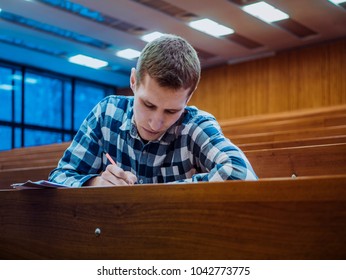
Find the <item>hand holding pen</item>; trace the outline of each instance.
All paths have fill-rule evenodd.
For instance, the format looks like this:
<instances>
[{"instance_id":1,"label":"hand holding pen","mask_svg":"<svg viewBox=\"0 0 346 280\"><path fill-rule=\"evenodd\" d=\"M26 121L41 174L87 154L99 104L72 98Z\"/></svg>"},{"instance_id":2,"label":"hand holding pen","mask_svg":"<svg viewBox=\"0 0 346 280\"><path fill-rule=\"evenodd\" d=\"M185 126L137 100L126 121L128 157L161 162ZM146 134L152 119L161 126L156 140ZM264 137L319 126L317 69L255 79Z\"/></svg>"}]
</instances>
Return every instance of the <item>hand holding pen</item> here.
<instances>
[{"instance_id":1,"label":"hand holding pen","mask_svg":"<svg viewBox=\"0 0 346 280\"><path fill-rule=\"evenodd\" d=\"M100 174L100 176L95 177L88 180L86 186L104 186L125 185L131 185L136 184L137 180L136 176L132 173L128 171L125 171L117 165L108 153L106 153L106 156L111 163L107 166L105 171Z\"/></svg>"},{"instance_id":2,"label":"hand holding pen","mask_svg":"<svg viewBox=\"0 0 346 280\"><path fill-rule=\"evenodd\" d=\"M125 182L126 184L131 185L135 184L137 181L137 180L136 176L132 173L128 171L125 171L118 166L107 152L106 155L106 156L108 159L112 164L107 166L106 171L108 171L117 178L116 180ZM113 179L111 178L110 178L111 180Z\"/></svg>"}]
</instances>

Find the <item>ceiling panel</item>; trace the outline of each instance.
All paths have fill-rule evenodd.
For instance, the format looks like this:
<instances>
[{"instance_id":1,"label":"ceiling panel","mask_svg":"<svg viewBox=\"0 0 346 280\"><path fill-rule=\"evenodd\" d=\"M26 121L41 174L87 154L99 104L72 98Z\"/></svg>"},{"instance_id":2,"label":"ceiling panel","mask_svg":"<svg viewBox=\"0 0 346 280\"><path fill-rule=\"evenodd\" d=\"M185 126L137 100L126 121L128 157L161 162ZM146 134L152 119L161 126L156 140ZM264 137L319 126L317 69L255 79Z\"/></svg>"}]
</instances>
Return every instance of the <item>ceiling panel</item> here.
<instances>
[{"instance_id":1,"label":"ceiling panel","mask_svg":"<svg viewBox=\"0 0 346 280\"><path fill-rule=\"evenodd\" d=\"M118 0L114 1L98 0L55 1L67 6L78 5L91 14L102 16L107 20L103 23L82 15L33 0L1 0L0 7L0 59L46 69L48 70L122 87L127 87L130 70L137 62L120 58L115 55L115 51L127 48L141 49L146 45L139 37L147 32L158 31L165 33L172 33L185 37L200 53L203 68L230 63L237 63L273 55L280 51L346 37L346 11L344 7L335 5L326 0L270 0L266 2L290 14L290 21L279 24L268 24L244 12L241 8L241 3L257 1L207 0ZM65 32L89 37L102 42L109 47L102 49L61 36L9 21L1 16L2 12L20 16L36 22L47 24L54 28L59 28ZM192 29L188 25L189 19L209 18L235 30L235 35L217 38ZM80 53L108 61L109 66L103 69L95 70L69 63L67 57ZM316 33L306 36L297 36L286 28L297 28L303 26ZM59 50L62 54L56 55L41 51L45 48ZM38 46L36 49L29 46Z\"/></svg>"}]
</instances>

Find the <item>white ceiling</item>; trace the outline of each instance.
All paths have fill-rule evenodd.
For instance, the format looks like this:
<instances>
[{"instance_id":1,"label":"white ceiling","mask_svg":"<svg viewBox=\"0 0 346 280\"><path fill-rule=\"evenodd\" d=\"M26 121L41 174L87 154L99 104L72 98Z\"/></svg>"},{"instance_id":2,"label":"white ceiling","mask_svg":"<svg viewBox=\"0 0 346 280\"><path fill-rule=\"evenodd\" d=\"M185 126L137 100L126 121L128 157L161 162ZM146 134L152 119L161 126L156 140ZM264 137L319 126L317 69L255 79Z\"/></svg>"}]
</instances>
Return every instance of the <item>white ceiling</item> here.
<instances>
[{"instance_id":1,"label":"white ceiling","mask_svg":"<svg viewBox=\"0 0 346 280\"><path fill-rule=\"evenodd\" d=\"M34 0L0 0L0 8L4 12L14 14L80 34L85 35L109 44L109 48L101 49L11 22L0 17L0 59L17 63L36 67L117 86L124 87L128 86L128 75L135 62L119 58L114 55L115 51L130 47L140 51L146 44L140 39L140 35L155 31L177 34L186 38L201 54L203 67L209 67L227 63L237 63L262 57L274 55L280 51L331 40L346 36L346 9L341 6L337 6L326 0L267 0L268 3L289 14L294 21L314 31L316 34L301 38L275 24L268 24L242 11L239 5L227 0L163 0L168 3L178 8L178 14L173 16L132 0L75 0L71 2L81 4L89 9L145 29L141 32L129 32L116 29ZM196 19L207 17L234 29L237 34L256 42L261 46L254 48L250 48L225 38L216 38L190 28L187 24L188 20L180 16L182 10L188 13L193 13ZM108 61L114 69L109 68L97 70L69 63L66 58L79 53ZM1 37L42 47L57 49L65 54L58 56L50 55L9 43ZM243 0L245 4L254 0ZM156 1L157 6L161 1Z\"/></svg>"}]
</instances>

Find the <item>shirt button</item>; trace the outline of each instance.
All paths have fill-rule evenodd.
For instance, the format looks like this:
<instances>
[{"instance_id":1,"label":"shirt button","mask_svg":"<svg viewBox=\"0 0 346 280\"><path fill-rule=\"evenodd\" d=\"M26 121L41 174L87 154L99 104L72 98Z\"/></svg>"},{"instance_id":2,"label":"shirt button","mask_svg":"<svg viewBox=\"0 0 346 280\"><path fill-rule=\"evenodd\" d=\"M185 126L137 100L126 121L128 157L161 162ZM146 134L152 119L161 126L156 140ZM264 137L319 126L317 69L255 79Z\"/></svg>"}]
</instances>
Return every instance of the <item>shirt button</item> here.
<instances>
[{"instance_id":1,"label":"shirt button","mask_svg":"<svg viewBox=\"0 0 346 280\"><path fill-rule=\"evenodd\" d=\"M139 182L141 184L143 184L143 179L140 179Z\"/></svg>"}]
</instances>

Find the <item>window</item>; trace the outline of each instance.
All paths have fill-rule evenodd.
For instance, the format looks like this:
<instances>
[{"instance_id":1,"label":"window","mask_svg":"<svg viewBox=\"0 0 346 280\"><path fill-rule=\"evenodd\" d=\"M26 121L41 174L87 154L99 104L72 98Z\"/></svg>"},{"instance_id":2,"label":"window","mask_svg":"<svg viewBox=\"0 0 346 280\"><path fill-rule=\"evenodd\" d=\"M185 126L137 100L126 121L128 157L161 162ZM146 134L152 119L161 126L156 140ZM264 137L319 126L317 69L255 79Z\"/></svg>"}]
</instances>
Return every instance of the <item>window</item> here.
<instances>
[{"instance_id":1,"label":"window","mask_svg":"<svg viewBox=\"0 0 346 280\"><path fill-rule=\"evenodd\" d=\"M54 143L58 143L62 142L62 137L61 133L52 132L40 131L42 130L25 129L24 132L24 137L25 141L24 145L27 146L34 146L48 144Z\"/></svg>"},{"instance_id":2,"label":"window","mask_svg":"<svg viewBox=\"0 0 346 280\"><path fill-rule=\"evenodd\" d=\"M12 148L12 128L7 126L1 126L0 124L0 140L1 138L0 145L0 150L7 150Z\"/></svg>"},{"instance_id":3,"label":"window","mask_svg":"<svg viewBox=\"0 0 346 280\"><path fill-rule=\"evenodd\" d=\"M31 73L27 73L25 76L24 115L24 121L26 124L37 125L46 127L63 128L62 112L63 104L63 97L62 99L63 91L63 82L59 79L43 76Z\"/></svg>"},{"instance_id":4,"label":"window","mask_svg":"<svg viewBox=\"0 0 346 280\"><path fill-rule=\"evenodd\" d=\"M108 95L107 89L102 87L96 86L90 84L78 82L75 87L74 104L74 130L78 130L83 121L91 110L93 109L95 105L107 95Z\"/></svg>"},{"instance_id":5,"label":"window","mask_svg":"<svg viewBox=\"0 0 346 280\"><path fill-rule=\"evenodd\" d=\"M0 146L0 150L6 150L25 146L42 145L67 141L71 141L83 120L96 104L106 96L111 94L115 94L115 88L108 86L76 79L64 76L10 64L0 63Z\"/></svg>"}]
</instances>

